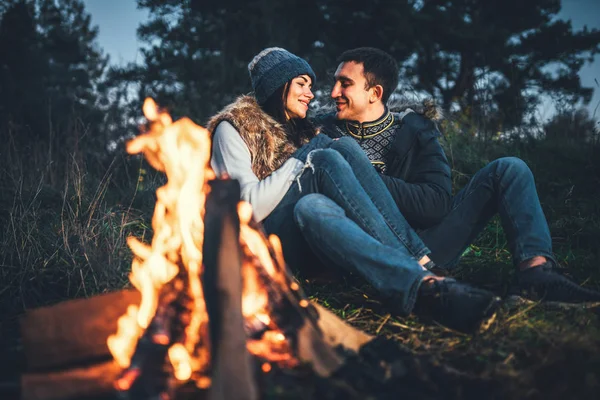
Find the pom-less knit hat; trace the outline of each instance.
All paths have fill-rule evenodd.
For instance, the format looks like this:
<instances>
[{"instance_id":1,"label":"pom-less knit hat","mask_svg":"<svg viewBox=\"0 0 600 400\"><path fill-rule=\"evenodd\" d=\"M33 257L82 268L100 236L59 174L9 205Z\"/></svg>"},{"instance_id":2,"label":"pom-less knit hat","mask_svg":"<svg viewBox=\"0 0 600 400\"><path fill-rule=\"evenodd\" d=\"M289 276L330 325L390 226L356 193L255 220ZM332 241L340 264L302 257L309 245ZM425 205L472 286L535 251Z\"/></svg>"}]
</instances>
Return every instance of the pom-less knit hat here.
<instances>
[{"instance_id":1,"label":"pom-less knit hat","mask_svg":"<svg viewBox=\"0 0 600 400\"><path fill-rule=\"evenodd\" d=\"M305 74L309 75L314 83L316 79L315 73L306 61L282 48L272 47L263 50L253 58L253 60L248 64L248 68L254 93L259 104L263 104L268 98L272 94L280 87L284 84L297 76Z\"/></svg>"}]
</instances>

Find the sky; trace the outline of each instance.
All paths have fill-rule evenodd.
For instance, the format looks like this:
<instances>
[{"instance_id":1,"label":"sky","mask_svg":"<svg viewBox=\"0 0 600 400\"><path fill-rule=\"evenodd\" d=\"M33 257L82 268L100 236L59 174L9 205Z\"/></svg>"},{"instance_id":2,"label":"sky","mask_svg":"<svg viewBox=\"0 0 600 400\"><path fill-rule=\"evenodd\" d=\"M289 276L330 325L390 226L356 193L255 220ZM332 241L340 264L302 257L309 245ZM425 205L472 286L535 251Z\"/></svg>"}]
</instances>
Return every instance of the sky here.
<instances>
[{"instance_id":1,"label":"sky","mask_svg":"<svg viewBox=\"0 0 600 400\"><path fill-rule=\"evenodd\" d=\"M98 43L110 57L111 63L115 65L122 65L131 62L142 62L140 51L141 42L137 39L136 32L138 25L149 17L147 10L137 10L136 0L83 0L87 10L92 18L92 24L99 27ZM561 12L558 17L571 20L575 30L580 30L585 24L590 28L600 28L600 0L563 0ZM600 120L600 55L597 55L593 64L587 64L579 71L583 86L595 88L594 96L587 108L592 116L595 112L595 119ZM553 114L553 106L546 101L540 109L540 116L545 120Z\"/></svg>"},{"instance_id":2,"label":"sky","mask_svg":"<svg viewBox=\"0 0 600 400\"><path fill-rule=\"evenodd\" d=\"M116 65L121 65L131 62L143 62L139 48L142 44L137 38L136 32L139 25L148 19L148 13L146 9L141 10L137 9L136 0L83 0L87 11L92 17L92 25L98 26L99 32L97 42L110 57L111 64Z\"/></svg>"}]
</instances>

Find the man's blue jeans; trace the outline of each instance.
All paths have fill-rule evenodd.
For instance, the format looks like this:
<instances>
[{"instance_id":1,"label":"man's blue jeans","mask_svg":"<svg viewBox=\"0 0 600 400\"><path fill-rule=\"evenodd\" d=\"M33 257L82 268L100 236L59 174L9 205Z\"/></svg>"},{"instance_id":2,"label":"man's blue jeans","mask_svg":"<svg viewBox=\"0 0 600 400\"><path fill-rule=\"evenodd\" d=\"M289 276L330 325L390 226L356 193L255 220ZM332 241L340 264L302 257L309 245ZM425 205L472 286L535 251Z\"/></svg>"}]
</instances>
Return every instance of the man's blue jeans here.
<instances>
[{"instance_id":1,"label":"man's blue jeans","mask_svg":"<svg viewBox=\"0 0 600 400\"><path fill-rule=\"evenodd\" d=\"M549 229L537 194L533 175L526 163L516 157L507 157L495 160L476 173L465 187L454 197L453 206L450 212L438 225L419 232L419 234L431 252L429 256L437 265L449 268L456 266L465 250L485 227L494 215L499 215L515 265L537 256L543 256L555 263Z\"/></svg>"},{"instance_id":2,"label":"man's blue jeans","mask_svg":"<svg viewBox=\"0 0 600 400\"><path fill-rule=\"evenodd\" d=\"M392 299L399 313L409 314L413 308L417 292L424 277L431 274L419 265L418 260L430 252L406 221L397 208L385 185L358 144L352 138L341 138L332 143L329 148L311 151L307 160L305 170L280 203L264 222L266 232L276 234L281 238L285 259L291 266L302 269L302 261L311 262L309 252L321 259L323 267L334 266L360 274L383 295Z\"/></svg>"}]
</instances>

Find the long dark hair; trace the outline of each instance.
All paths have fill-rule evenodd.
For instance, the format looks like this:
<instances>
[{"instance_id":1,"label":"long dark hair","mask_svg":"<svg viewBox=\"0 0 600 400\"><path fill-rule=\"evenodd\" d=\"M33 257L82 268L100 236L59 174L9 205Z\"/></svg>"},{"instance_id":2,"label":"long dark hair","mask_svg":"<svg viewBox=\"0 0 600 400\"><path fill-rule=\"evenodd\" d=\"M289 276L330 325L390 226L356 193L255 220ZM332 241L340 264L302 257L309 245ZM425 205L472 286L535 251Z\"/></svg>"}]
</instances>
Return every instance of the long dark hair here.
<instances>
[{"instance_id":1,"label":"long dark hair","mask_svg":"<svg viewBox=\"0 0 600 400\"><path fill-rule=\"evenodd\" d=\"M295 146L299 147L315 136L315 128L308 118L293 118L287 119L285 111L290 82L289 81L273 92L261 106L261 108L283 126L288 136L288 138Z\"/></svg>"}]
</instances>

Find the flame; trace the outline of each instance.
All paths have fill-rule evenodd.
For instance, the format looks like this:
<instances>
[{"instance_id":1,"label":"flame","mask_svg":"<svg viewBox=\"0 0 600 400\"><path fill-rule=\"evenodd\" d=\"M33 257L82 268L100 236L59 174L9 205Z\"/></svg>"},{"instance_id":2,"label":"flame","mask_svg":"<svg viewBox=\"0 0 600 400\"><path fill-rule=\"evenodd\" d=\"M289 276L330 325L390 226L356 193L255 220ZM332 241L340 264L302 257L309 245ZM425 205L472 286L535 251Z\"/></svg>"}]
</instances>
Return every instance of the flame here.
<instances>
[{"instance_id":1,"label":"flame","mask_svg":"<svg viewBox=\"0 0 600 400\"><path fill-rule=\"evenodd\" d=\"M134 305L130 305L128 308L126 313L118 319L118 335L110 335L107 341L108 348L119 366L123 368L129 367L131 358L135 349L135 345L141 333L141 329L136 322L137 321L138 307Z\"/></svg>"},{"instance_id":2,"label":"flame","mask_svg":"<svg viewBox=\"0 0 600 400\"><path fill-rule=\"evenodd\" d=\"M152 222L154 233L150 246L130 237L127 242L134 255L130 277L131 284L141 292L140 306L131 305L119 320L117 333L108 338L107 343L113 357L121 368L129 368L138 341L158 313L161 291L168 285L173 285L175 290L185 290L192 304L188 305L190 312L181 341L173 343L167 332L152 333L153 343L169 346L168 358L173 367L175 378L181 381L194 379L198 387L204 388L210 385L210 379L204 374L210 359L209 350L203 335L203 327L208 321L201 284L205 202L210 189L208 182L216 177L209 165L211 145L208 131L186 118L173 122L169 114L159 109L154 101L148 98L143 105L143 113L151 123L147 132L127 143L127 151L131 154L143 153L148 162L156 169L166 173L169 182L156 191L157 200ZM252 227L252 207L242 200L238 206L240 225L240 245L243 251L242 274L243 278L242 313L247 320L253 319L267 327L260 338L247 341L248 352L273 362L282 361L294 363L287 338L273 322L270 316L269 291L265 283L268 277L269 285L289 285L283 269L284 264L280 240L274 235L266 241L263 235ZM127 390L140 373L139 368L127 371L115 384L118 389ZM300 289L295 281L290 287L293 291ZM175 278L182 276L186 282L184 286Z\"/></svg>"},{"instance_id":3,"label":"flame","mask_svg":"<svg viewBox=\"0 0 600 400\"><path fill-rule=\"evenodd\" d=\"M157 201L152 221L154 236L150 247L134 238L128 238L128 244L134 255L130 281L141 293L140 307L130 307L127 313L119 321L117 334L108 337L108 347L120 366L128 367L140 334L147 328L155 314L158 306L160 289L174 278L180 271L179 265L183 265L187 271L188 291L193 302L190 320L186 329L185 342L171 347L169 357L175 369L178 378L188 379L194 363L194 348L200 340L200 326L207 320L200 279L202 261L203 211L208 190L207 181L215 178L214 172L208 167L210 152L210 141L208 131L185 118L173 123L169 115L159 110L152 99L146 99L143 108L146 118L152 122L149 132L139 136L127 144L127 151L132 154L143 153L148 161L154 168L167 174L168 183L157 190ZM163 343L164 338L159 336L156 340Z\"/></svg>"},{"instance_id":4,"label":"flame","mask_svg":"<svg viewBox=\"0 0 600 400\"><path fill-rule=\"evenodd\" d=\"M181 381L186 381L191 378L192 372L190 355L184 346L178 343L177 343L169 348L168 353L169 358L174 368L174 372L175 378Z\"/></svg>"}]
</instances>

